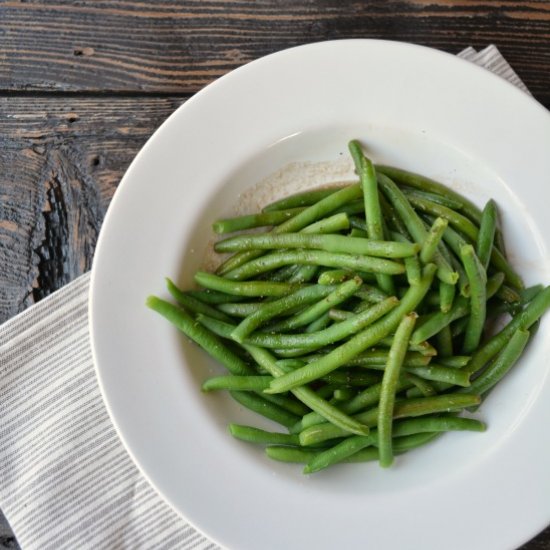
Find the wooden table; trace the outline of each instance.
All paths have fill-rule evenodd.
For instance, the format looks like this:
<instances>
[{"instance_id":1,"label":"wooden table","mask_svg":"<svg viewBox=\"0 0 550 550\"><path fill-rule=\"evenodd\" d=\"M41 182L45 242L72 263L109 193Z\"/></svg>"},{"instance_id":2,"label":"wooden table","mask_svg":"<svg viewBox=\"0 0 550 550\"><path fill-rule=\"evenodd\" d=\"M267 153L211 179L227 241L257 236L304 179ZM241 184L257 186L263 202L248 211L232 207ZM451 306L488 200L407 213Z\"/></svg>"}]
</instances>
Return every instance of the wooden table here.
<instances>
[{"instance_id":1,"label":"wooden table","mask_svg":"<svg viewBox=\"0 0 550 550\"><path fill-rule=\"evenodd\" d=\"M236 67L277 50L314 41L348 38L379 38L412 42L456 53L468 45L479 48L495 43L536 97L545 106L550 109L550 1L412 0L347 1L343 0L275 0L247 1L199 0L178 1L112 0L0 0L0 322L8 319L89 269L102 220L121 176L144 142L171 112L202 87ZM550 548L550 528L523 547L529 550ZM0 547L13 548L16 544L6 523L0 534Z\"/></svg>"}]
</instances>

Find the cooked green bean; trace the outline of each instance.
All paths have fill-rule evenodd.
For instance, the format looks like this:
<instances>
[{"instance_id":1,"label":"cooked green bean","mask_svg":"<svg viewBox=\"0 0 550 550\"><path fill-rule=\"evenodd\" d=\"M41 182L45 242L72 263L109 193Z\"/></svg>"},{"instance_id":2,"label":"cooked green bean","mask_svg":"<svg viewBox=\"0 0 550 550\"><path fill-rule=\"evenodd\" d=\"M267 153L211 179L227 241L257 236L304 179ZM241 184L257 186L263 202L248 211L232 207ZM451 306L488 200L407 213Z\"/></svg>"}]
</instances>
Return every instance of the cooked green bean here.
<instances>
[{"instance_id":1,"label":"cooked green bean","mask_svg":"<svg viewBox=\"0 0 550 550\"><path fill-rule=\"evenodd\" d=\"M301 212L305 208L294 208L290 209L247 215L239 216L230 218L220 219L214 222L212 226L214 232L218 234L224 234L264 226L269 226L278 225Z\"/></svg>"},{"instance_id":2,"label":"cooked green bean","mask_svg":"<svg viewBox=\"0 0 550 550\"><path fill-rule=\"evenodd\" d=\"M379 199L378 186L375 169L370 159L365 156L360 145L356 140L352 140L349 144L349 149L355 162L356 170L359 176L363 192L364 208L368 238L373 240L384 241L384 226ZM377 282L381 289L389 294L395 294L395 287L392 279L389 275L383 274L377 274Z\"/></svg>"},{"instance_id":3,"label":"cooked green bean","mask_svg":"<svg viewBox=\"0 0 550 550\"><path fill-rule=\"evenodd\" d=\"M274 432L270 432L257 428L238 424L230 423L228 427L232 436L238 439L252 443L272 445L299 445L299 437L295 434L289 434Z\"/></svg>"},{"instance_id":4,"label":"cooked green bean","mask_svg":"<svg viewBox=\"0 0 550 550\"><path fill-rule=\"evenodd\" d=\"M505 327L492 337L483 345L473 353L470 361L464 369L470 374L476 373L486 365L506 344L512 336L518 329L527 330L539 319L550 306L550 286L547 286L527 305L523 311L515 316Z\"/></svg>"},{"instance_id":5,"label":"cooked green bean","mask_svg":"<svg viewBox=\"0 0 550 550\"><path fill-rule=\"evenodd\" d=\"M290 208L302 207L314 205L322 199L328 197L343 188L341 187L335 187L316 189L306 191L285 197L269 204L262 209L263 212L270 212L284 210Z\"/></svg>"},{"instance_id":6,"label":"cooked green bean","mask_svg":"<svg viewBox=\"0 0 550 550\"><path fill-rule=\"evenodd\" d=\"M404 376L406 380L414 384L414 388L410 388L406 393L406 397L412 397L416 395L416 391L411 394L411 390L417 390L421 395L426 397L436 395L438 391L431 384L424 379L409 372L405 372Z\"/></svg>"},{"instance_id":7,"label":"cooked green bean","mask_svg":"<svg viewBox=\"0 0 550 550\"><path fill-rule=\"evenodd\" d=\"M399 302L396 297L391 297L382 302L372 305L369 309L350 318L340 323L332 325L316 333L300 334L277 334L256 332L251 334L242 341L262 347L279 349L303 347L307 347L311 349L318 348L334 343L356 333L371 324L390 311L398 306ZM230 336L234 338L235 329Z\"/></svg>"},{"instance_id":8,"label":"cooked green bean","mask_svg":"<svg viewBox=\"0 0 550 550\"><path fill-rule=\"evenodd\" d=\"M453 340L450 325L446 325L436 336L436 343L438 351L438 356L439 360L442 358L452 356L453 354Z\"/></svg>"},{"instance_id":9,"label":"cooked green bean","mask_svg":"<svg viewBox=\"0 0 550 550\"><path fill-rule=\"evenodd\" d=\"M427 415L442 412L458 411L470 407L478 405L482 401L478 395L453 393L441 395L401 400L395 403L393 419ZM308 446L320 443L327 440L345 436L345 432L331 424L325 423L314 425L300 432L300 445ZM372 427L376 425L378 414L378 407L352 416L363 424ZM465 397L472 399L461 399Z\"/></svg>"},{"instance_id":10,"label":"cooked green bean","mask_svg":"<svg viewBox=\"0 0 550 550\"><path fill-rule=\"evenodd\" d=\"M470 221L467 217L463 216L455 211L440 204L435 203L423 198L416 196L409 196L408 199L414 208L432 216L446 219L450 225L473 241L475 242L478 236L479 231L476 225Z\"/></svg>"},{"instance_id":11,"label":"cooked green bean","mask_svg":"<svg viewBox=\"0 0 550 550\"><path fill-rule=\"evenodd\" d=\"M195 281L200 285L205 288L239 296L253 297L272 296L284 296L291 292L299 289L302 285L279 282L259 281L246 282L229 280L223 277L204 272L197 272L195 275Z\"/></svg>"},{"instance_id":12,"label":"cooked green bean","mask_svg":"<svg viewBox=\"0 0 550 550\"><path fill-rule=\"evenodd\" d=\"M415 241L421 245L425 242L428 233L422 221L409 202L395 183L388 177L383 174L378 174L378 181L383 191L388 199L392 204ZM449 284L455 284L459 276L452 270L452 268L437 249L432 260L438 267L437 275L440 280Z\"/></svg>"},{"instance_id":13,"label":"cooked green bean","mask_svg":"<svg viewBox=\"0 0 550 550\"><path fill-rule=\"evenodd\" d=\"M302 288L288 295L271 302L263 303L260 308L248 316L240 322L231 335L233 339L241 344L247 336L260 326L273 318L298 306L306 305L325 297L331 293L332 287L324 285L313 285L308 287Z\"/></svg>"},{"instance_id":14,"label":"cooked green bean","mask_svg":"<svg viewBox=\"0 0 550 550\"><path fill-rule=\"evenodd\" d=\"M273 229L272 234L297 232L302 231L316 222L341 206L361 196L362 192L359 184L354 184L334 192L310 206L303 211ZM222 275L263 254L261 251L255 251L253 250L236 254L230 258L218 268L218 273ZM341 213L332 217L338 220L344 220L345 224L349 227L349 221L346 214ZM333 228L329 231L323 230L318 226L309 232L315 233L326 232L334 232ZM321 221L325 224L330 220L326 219Z\"/></svg>"},{"instance_id":15,"label":"cooked green bean","mask_svg":"<svg viewBox=\"0 0 550 550\"><path fill-rule=\"evenodd\" d=\"M430 287L436 268L435 264L427 264L420 284L411 286L397 307L390 311L387 315L364 330L322 358L303 367L274 380L266 392L279 393L310 382L325 375L346 363L355 356L368 348L377 344L379 340L388 335L397 327L403 316L413 311L422 300Z\"/></svg>"},{"instance_id":16,"label":"cooked green bean","mask_svg":"<svg viewBox=\"0 0 550 550\"><path fill-rule=\"evenodd\" d=\"M390 465L384 455L383 438L379 431L373 430L368 436L356 436L350 437L330 448L319 452L311 458L304 470L306 474L317 472L331 465L339 462L353 455L364 448L378 443L379 460L382 465ZM484 431L485 427L481 422L471 419L451 417L433 417L425 419L406 420L395 424L395 435L400 437L421 433L432 433L450 431Z\"/></svg>"},{"instance_id":17,"label":"cooked green bean","mask_svg":"<svg viewBox=\"0 0 550 550\"><path fill-rule=\"evenodd\" d=\"M431 192L412 188L402 187L403 193L407 196L418 197L441 205L449 208L456 211L460 211L462 208L462 203L456 200L449 196L445 196Z\"/></svg>"},{"instance_id":18,"label":"cooked green bean","mask_svg":"<svg viewBox=\"0 0 550 550\"><path fill-rule=\"evenodd\" d=\"M272 376L259 376L253 375L251 376L218 376L207 379L202 385L202 390L206 392L210 391L221 390L256 391L262 391L269 386L269 384L273 378Z\"/></svg>"},{"instance_id":19,"label":"cooked green bean","mask_svg":"<svg viewBox=\"0 0 550 550\"><path fill-rule=\"evenodd\" d=\"M223 365L233 374L238 375L254 374L254 372L244 361L225 346L215 335L206 328L200 325L182 309L172 304L154 296L149 296L146 301L147 306L161 315Z\"/></svg>"},{"instance_id":20,"label":"cooked green bean","mask_svg":"<svg viewBox=\"0 0 550 550\"><path fill-rule=\"evenodd\" d=\"M292 393L301 401L313 410L322 416L333 425L346 433L363 434L367 434L369 430L366 426L350 417L320 397L312 389L305 387L293 389ZM274 377L284 375L284 370L276 364L274 357L267 351L256 346L244 345L245 349L251 354L254 359ZM287 428L296 424L298 419Z\"/></svg>"},{"instance_id":21,"label":"cooked green bean","mask_svg":"<svg viewBox=\"0 0 550 550\"><path fill-rule=\"evenodd\" d=\"M414 327L418 315L414 312L404 316L396 330L393 343L388 355L388 359L386 364L382 381L378 411L378 443L380 456L379 462L382 467L389 467L393 461L392 440L392 433L393 413L400 372L405 358L408 347L409 339Z\"/></svg>"},{"instance_id":22,"label":"cooked green bean","mask_svg":"<svg viewBox=\"0 0 550 550\"><path fill-rule=\"evenodd\" d=\"M228 252L257 249L262 250L289 249L297 248L323 250L328 252L363 255L388 258L402 258L416 254L421 249L417 243L410 243L380 240L375 240L331 234L327 235L320 234L288 233L278 235L268 234L241 235L218 241L215 245L216 252Z\"/></svg>"},{"instance_id":23,"label":"cooked green bean","mask_svg":"<svg viewBox=\"0 0 550 550\"><path fill-rule=\"evenodd\" d=\"M231 319L222 312L208 304L194 297L189 295L181 290L168 278L166 278L167 289L174 299L189 312L196 313L202 313L224 321L230 321Z\"/></svg>"},{"instance_id":24,"label":"cooked green bean","mask_svg":"<svg viewBox=\"0 0 550 550\"><path fill-rule=\"evenodd\" d=\"M470 316L466 327L463 346L463 353L468 354L476 349L479 345L485 324L486 314L486 290L487 278L485 270L476 255L472 245L466 245L461 248L461 257L468 277L470 289Z\"/></svg>"},{"instance_id":25,"label":"cooked green bean","mask_svg":"<svg viewBox=\"0 0 550 550\"><path fill-rule=\"evenodd\" d=\"M333 270L329 270L325 271L319 275L318 282L320 284L337 284L342 283L355 277L356 273L352 271L343 269L337 269Z\"/></svg>"},{"instance_id":26,"label":"cooked green bean","mask_svg":"<svg viewBox=\"0 0 550 550\"><path fill-rule=\"evenodd\" d=\"M289 428L295 424L299 419L299 417L268 401L264 398L254 393L250 392L230 391L230 395L240 404L248 409L284 426Z\"/></svg>"},{"instance_id":27,"label":"cooked green bean","mask_svg":"<svg viewBox=\"0 0 550 550\"><path fill-rule=\"evenodd\" d=\"M445 313L450 311L454 302L456 291L456 285L450 285L441 281L439 287L439 292L440 310Z\"/></svg>"},{"instance_id":28,"label":"cooked green bean","mask_svg":"<svg viewBox=\"0 0 550 550\"><path fill-rule=\"evenodd\" d=\"M276 252L251 260L237 268L225 273L224 277L230 280L244 280L273 270L286 265L314 265L330 267L337 267L342 266L349 269L394 274L399 274L405 271L403 264L393 260L371 256L335 253L311 249L304 249L300 250L284 250Z\"/></svg>"},{"instance_id":29,"label":"cooked green bean","mask_svg":"<svg viewBox=\"0 0 550 550\"><path fill-rule=\"evenodd\" d=\"M323 315L336 305L340 304L355 294L357 290L361 287L362 281L358 276L352 279L344 282L336 288L326 295L323 299L291 317L280 322L275 325L271 330L292 330L307 325Z\"/></svg>"},{"instance_id":30,"label":"cooked green bean","mask_svg":"<svg viewBox=\"0 0 550 550\"><path fill-rule=\"evenodd\" d=\"M530 335L529 331L521 328L515 331L503 349L489 367L482 372L480 376L476 378L467 391L477 394L482 395L489 391L493 386L503 378L519 358L528 342Z\"/></svg>"},{"instance_id":31,"label":"cooked green bean","mask_svg":"<svg viewBox=\"0 0 550 550\"><path fill-rule=\"evenodd\" d=\"M438 217L433 223L428 232L425 240L420 251L420 260L424 263L429 263L433 258L438 248L438 246L442 238L443 234L448 224L448 220L444 218Z\"/></svg>"},{"instance_id":32,"label":"cooked green bean","mask_svg":"<svg viewBox=\"0 0 550 550\"><path fill-rule=\"evenodd\" d=\"M491 256L497 224L497 213L496 204L493 200L489 200L483 209L479 228L479 232L476 243L476 253L484 269L487 270Z\"/></svg>"},{"instance_id":33,"label":"cooked green bean","mask_svg":"<svg viewBox=\"0 0 550 550\"><path fill-rule=\"evenodd\" d=\"M397 168L383 165L375 165L377 172L385 174L397 182L414 188L422 191L426 191L452 200L461 205L460 210L469 218L473 221L479 224L481 220L481 211L470 201L458 193L446 186L427 177Z\"/></svg>"}]
</instances>

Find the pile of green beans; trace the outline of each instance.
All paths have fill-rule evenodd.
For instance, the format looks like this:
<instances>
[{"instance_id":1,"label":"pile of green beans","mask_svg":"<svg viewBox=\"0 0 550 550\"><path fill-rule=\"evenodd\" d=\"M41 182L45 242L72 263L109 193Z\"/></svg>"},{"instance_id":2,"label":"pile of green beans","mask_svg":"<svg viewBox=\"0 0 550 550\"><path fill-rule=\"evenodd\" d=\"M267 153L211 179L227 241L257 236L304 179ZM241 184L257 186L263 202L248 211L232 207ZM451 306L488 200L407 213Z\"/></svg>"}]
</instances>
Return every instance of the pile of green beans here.
<instances>
[{"instance_id":1,"label":"pile of green beans","mask_svg":"<svg viewBox=\"0 0 550 550\"><path fill-rule=\"evenodd\" d=\"M213 273L199 272L194 275L199 289L184 291L167 279L171 302L151 295L146 302L225 367L229 374L206 378L201 389L206 392L225 390L241 405L285 428L271 431L230 423L229 432L238 440L264 445L267 456L277 461L305 463L304 473L313 473L335 464L377 460L383 468L391 465L395 457L434 440L444 432L456 430L485 431L483 421L459 416L463 410L476 411L487 395L520 358L544 312L550 307L550 288L537 285L526 289L507 259L495 201L490 200L483 210L438 182L392 167L374 165L356 140L348 145L360 181L344 186L306 191L268 204L262 212L216 221L212 227L217 234L237 233L220 239L214 247L217 252L233 254Z\"/></svg>"}]
</instances>

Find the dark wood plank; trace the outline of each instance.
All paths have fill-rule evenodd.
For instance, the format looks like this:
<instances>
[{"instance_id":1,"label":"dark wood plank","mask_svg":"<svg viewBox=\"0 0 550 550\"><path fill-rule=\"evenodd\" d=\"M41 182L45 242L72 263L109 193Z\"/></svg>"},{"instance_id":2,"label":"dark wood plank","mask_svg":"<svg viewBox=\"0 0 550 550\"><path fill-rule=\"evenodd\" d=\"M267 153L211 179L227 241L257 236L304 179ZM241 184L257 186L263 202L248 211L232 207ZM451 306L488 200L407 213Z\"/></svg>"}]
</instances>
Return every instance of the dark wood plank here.
<instances>
[{"instance_id":1,"label":"dark wood plank","mask_svg":"<svg viewBox=\"0 0 550 550\"><path fill-rule=\"evenodd\" d=\"M166 117L182 102L183 98L72 98L0 98L0 126L2 130L2 146L0 150L0 300L0 323L89 269L102 219L116 187L126 168L147 139Z\"/></svg>"},{"instance_id":2,"label":"dark wood plank","mask_svg":"<svg viewBox=\"0 0 550 550\"><path fill-rule=\"evenodd\" d=\"M218 0L164 1L124 0L91 0L71 1L28 0L0 2L0 90L96 91L180 93L192 93L233 68L274 51L313 41L347 38L379 38L408 41L431 46L455 53L466 46L483 47L491 43L497 44L537 98L550 108L550 1L472 0L372 0L368 2L343 2L339 0L271 0L222 2Z\"/></svg>"}]
</instances>

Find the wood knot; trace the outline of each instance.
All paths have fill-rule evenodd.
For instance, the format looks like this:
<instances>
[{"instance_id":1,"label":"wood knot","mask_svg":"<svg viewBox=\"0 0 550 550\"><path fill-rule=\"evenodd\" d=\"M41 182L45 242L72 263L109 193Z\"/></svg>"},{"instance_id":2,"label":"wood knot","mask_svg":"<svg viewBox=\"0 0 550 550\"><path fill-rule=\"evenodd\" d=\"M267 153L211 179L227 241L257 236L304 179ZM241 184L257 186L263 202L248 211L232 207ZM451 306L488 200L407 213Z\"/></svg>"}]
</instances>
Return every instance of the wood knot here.
<instances>
[{"instance_id":1,"label":"wood knot","mask_svg":"<svg viewBox=\"0 0 550 550\"><path fill-rule=\"evenodd\" d=\"M90 47L86 47L82 48L75 48L73 52L74 56L92 56L95 52L94 48Z\"/></svg>"}]
</instances>

